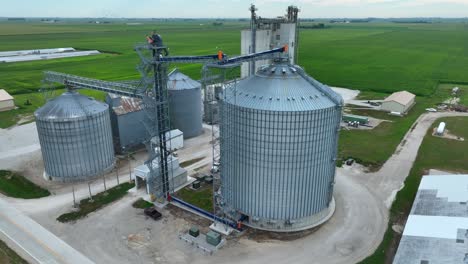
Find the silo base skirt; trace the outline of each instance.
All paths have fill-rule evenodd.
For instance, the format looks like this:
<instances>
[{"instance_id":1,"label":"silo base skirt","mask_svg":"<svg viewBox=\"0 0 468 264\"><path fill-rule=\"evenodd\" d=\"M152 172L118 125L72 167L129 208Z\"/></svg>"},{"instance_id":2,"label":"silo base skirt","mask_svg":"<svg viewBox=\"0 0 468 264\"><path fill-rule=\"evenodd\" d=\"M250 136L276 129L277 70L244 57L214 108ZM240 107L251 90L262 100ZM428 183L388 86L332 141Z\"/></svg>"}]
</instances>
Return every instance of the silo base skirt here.
<instances>
[{"instance_id":1,"label":"silo base skirt","mask_svg":"<svg viewBox=\"0 0 468 264\"><path fill-rule=\"evenodd\" d=\"M71 183L84 182L97 179L98 177L102 177L103 174L107 174L113 170L116 165L114 161L113 163L102 171L98 173L96 173L89 175L85 175L77 177L67 177L63 176L49 175L45 170L43 173L43 177L45 180L54 182Z\"/></svg>"},{"instance_id":2,"label":"silo base skirt","mask_svg":"<svg viewBox=\"0 0 468 264\"><path fill-rule=\"evenodd\" d=\"M254 219L250 218L249 222L244 222L245 225L255 229L274 232L297 232L306 230L314 228L319 226L327 222L333 215L335 211L336 206L334 197L327 208L318 213L308 217L292 220L290 221L284 220Z\"/></svg>"}]
</instances>

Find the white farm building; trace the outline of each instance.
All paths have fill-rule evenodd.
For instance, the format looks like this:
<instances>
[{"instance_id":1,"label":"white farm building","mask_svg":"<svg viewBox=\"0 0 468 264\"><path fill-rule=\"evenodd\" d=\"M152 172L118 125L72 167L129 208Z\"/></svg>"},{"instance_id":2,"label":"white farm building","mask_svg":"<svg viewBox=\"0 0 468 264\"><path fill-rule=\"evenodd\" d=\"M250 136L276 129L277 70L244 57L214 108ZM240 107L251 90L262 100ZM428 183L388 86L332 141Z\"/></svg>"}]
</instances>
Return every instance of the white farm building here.
<instances>
[{"instance_id":1,"label":"white farm building","mask_svg":"<svg viewBox=\"0 0 468 264\"><path fill-rule=\"evenodd\" d=\"M384 100L381 106L381 110L389 112L407 113L411 107L415 104L415 100L416 96L413 94L406 91L399 91L401 92L396 92L391 95Z\"/></svg>"},{"instance_id":2,"label":"white farm building","mask_svg":"<svg viewBox=\"0 0 468 264\"><path fill-rule=\"evenodd\" d=\"M9 93L2 89L0 89L0 112L10 110L15 108L14 101L14 99Z\"/></svg>"}]
</instances>

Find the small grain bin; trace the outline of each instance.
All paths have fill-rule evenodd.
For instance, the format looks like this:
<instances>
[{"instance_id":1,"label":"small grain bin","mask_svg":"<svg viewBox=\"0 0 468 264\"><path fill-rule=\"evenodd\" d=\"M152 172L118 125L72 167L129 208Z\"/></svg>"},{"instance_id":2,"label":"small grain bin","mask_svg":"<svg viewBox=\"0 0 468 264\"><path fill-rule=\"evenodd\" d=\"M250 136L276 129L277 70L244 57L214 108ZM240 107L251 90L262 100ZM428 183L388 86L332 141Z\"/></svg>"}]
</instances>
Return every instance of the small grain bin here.
<instances>
[{"instance_id":1,"label":"small grain bin","mask_svg":"<svg viewBox=\"0 0 468 264\"><path fill-rule=\"evenodd\" d=\"M191 79L176 69L169 74L168 79L168 83L169 107L171 126L182 131L184 135L184 138L189 138L197 136L203 132L202 123L202 107L201 84L198 82Z\"/></svg>"},{"instance_id":2,"label":"small grain bin","mask_svg":"<svg viewBox=\"0 0 468 264\"><path fill-rule=\"evenodd\" d=\"M69 91L50 101L35 112L36 123L45 167L45 176L52 180L67 182L85 181L93 178L112 169L114 165L114 150L113 145L109 111L107 104L97 101L92 98L81 95L74 91Z\"/></svg>"}]
</instances>

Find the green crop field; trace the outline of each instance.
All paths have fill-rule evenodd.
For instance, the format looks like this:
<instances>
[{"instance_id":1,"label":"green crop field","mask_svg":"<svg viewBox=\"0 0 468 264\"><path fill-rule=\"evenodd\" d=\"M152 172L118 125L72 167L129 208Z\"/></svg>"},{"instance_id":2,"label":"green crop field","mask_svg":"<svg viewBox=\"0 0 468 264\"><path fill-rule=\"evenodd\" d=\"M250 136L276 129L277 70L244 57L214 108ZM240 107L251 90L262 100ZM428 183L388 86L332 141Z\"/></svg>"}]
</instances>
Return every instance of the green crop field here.
<instances>
[{"instance_id":1,"label":"green crop field","mask_svg":"<svg viewBox=\"0 0 468 264\"><path fill-rule=\"evenodd\" d=\"M458 85L461 89L461 104L468 104L468 24L459 22L443 22L431 24L359 23L329 25L324 29L301 29L298 62L311 76L328 85L362 90L362 99L382 99L393 91L407 90L417 95L417 104L405 118L391 117L385 114L362 110L353 111L358 114L391 120L370 131L341 131L339 153L341 158L352 157L375 169L379 168L392 154L403 137L415 121L426 109L444 101L450 97L451 88ZM248 22L225 22L223 26L213 26L211 21L198 20L194 21L146 22L142 25L129 25L115 21L110 24L90 24L72 20L55 24L33 23L0 23L0 51L27 49L70 47L82 50L95 49L102 51L102 55L42 61L0 64L0 89L5 89L15 96L19 109L0 113L0 129L12 126L29 115L44 102L38 91L41 87L42 71L50 70L107 80L122 80L139 79L139 74L135 69L139 60L132 47L137 43L144 41L144 36L154 28L159 30L172 54L179 55L215 54L220 49L229 55L240 54L240 29L248 27ZM429 168L434 168L467 171L466 143L450 142L444 139L434 138L428 135L422 145L416 162L405 184L405 188L399 193L393 206L390 226L396 222L400 223L402 216L408 211L415 194L422 173ZM379 250L362 263L384 263L396 241L390 227ZM204 190L196 195L183 190L178 194L209 211L211 193ZM466 118L444 118L455 133L468 137ZM179 65L181 71L196 79L200 79L201 65ZM87 95L102 99L102 92L86 91ZM24 104L28 99L32 105Z\"/></svg>"},{"instance_id":2,"label":"green crop field","mask_svg":"<svg viewBox=\"0 0 468 264\"><path fill-rule=\"evenodd\" d=\"M394 24L340 25L321 30L303 29L300 33L299 63L312 75L319 80L330 85L356 88L367 91L388 92L406 89L422 96L431 94L437 81L463 82L468 80L465 70L468 62L468 48L465 44L468 40L468 24L442 23L440 24L410 24L398 25ZM34 92L40 87L41 74L43 70L56 70L91 77L112 80L134 79L140 77L135 68L139 60L132 48L135 43L144 41L144 36L153 28L158 28L173 54L212 54L221 49L228 54L238 54L240 50L240 30L248 24L235 23L227 24L221 27L215 27L210 24L201 25L196 22L172 23L130 26L123 24L108 24L104 25L86 24L26 24L0 23L0 51L60 47L73 47L79 49L96 49L109 52L98 56L6 64L0 65L0 86L15 94L21 93ZM180 67L194 78L200 78L200 65L185 65Z\"/></svg>"},{"instance_id":3,"label":"green crop field","mask_svg":"<svg viewBox=\"0 0 468 264\"><path fill-rule=\"evenodd\" d=\"M374 131L343 131L340 141L340 154L342 158L350 156L361 160L365 164L377 167L388 158L412 123L426 108L443 99L435 98L439 83L468 83L468 25L463 23L450 23L419 24L369 23L330 25L325 30L301 29L298 64L316 79L331 86L347 87L361 90L365 98L382 98L394 91L407 90L418 95L418 103L409 116L394 123L383 125ZM214 54L220 49L231 55L240 53L240 29L248 27L247 22L227 22L222 26L213 26L211 21L147 22L142 25L127 25L123 22L114 22L110 24L92 24L75 21L54 24L34 23L0 23L0 51L62 47L73 47L77 49L97 49L105 53L97 56L41 61L0 64L0 89L4 88L15 96L20 109L0 114L0 127L4 128L15 124L44 102L38 92L41 86L42 71L51 70L107 80L118 80L139 79L139 74L135 68L139 60L133 49L134 44L144 41L144 36L154 28L159 30L172 54ZM196 79L200 79L201 65L179 65L181 70ZM88 91L89 95L103 99L102 92ZM24 102L29 99L33 105L26 106Z\"/></svg>"},{"instance_id":4,"label":"green crop field","mask_svg":"<svg viewBox=\"0 0 468 264\"><path fill-rule=\"evenodd\" d=\"M426 107L432 106L439 82L463 83L468 81L468 45L468 25L461 23L414 24L369 23L365 24L333 25L321 30L305 29L300 30L299 63L312 76L322 82L331 86L347 87L361 90L363 98L382 98L394 91L407 90L417 94L419 103L408 117L391 124L385 124L374 131L347 131L342 133L340 144L340 156L357 158L367 165L379 166L389 157L411 124ZM38 23L0 23L0 51L24 49L71 47L78 49L97 49L105 53L97 56L40 61L0 64L0 89L4 88L16 97L19 110L0 113L0 128L9 127L29 115L44 102L38 91L41 87L42 71L50 70L107 80L120 80L139 79L139 74L135 68L139 61L133 49L134 43L144 42L144 36L155 28L159 30L172 54L214 54L220 49L231 55L240 53L240 30L248 27L247 22L226 22L223 26L214 27L210 21L168 22L146 22L142 25L127 25L121 21L110 24L94 24L72 21L67 23L50 24ZM181 70L196 79L200 79L201 65L179 65ZM105 95L95 91L86 91L88 95L101 99ZM33 105L24 105L28 99ZM382 136L389 140L381 141ZM365 146L378 146L369 149Z\"/></svg>"}]
</instances>

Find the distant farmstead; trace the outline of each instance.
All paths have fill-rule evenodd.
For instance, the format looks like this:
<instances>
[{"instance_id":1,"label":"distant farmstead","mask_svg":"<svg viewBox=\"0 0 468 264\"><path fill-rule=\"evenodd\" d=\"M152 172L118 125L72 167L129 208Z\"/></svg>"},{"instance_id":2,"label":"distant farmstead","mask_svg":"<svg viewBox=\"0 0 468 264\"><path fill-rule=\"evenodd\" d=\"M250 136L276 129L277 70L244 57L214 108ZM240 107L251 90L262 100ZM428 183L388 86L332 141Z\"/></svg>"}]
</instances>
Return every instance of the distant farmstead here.
<instances>
[{"instance_id":1,"label":"distant farmstead","mask_svg":"<svg viewBox=\"0 0 468 264\"><path fill-rule=\"evenodd\" d=\"M391 95L384 100L381 106L381 108L383 111L403 113L407 113L411 107L415 104L415 100L416 96L413 94L406 91L399 91L401 92L396 92Z\"/></svg>"},{"instance_id":2,"label":"distant farmstead","mask_svg":"<svg viewBox=\"0 0 468 264\"><path fill-rule=\"evenodd\" d=\"M0 112L10 110L15 108L14 101L14 99L9 93L2 89L0 89Z\"/></svg>"}]
</instances>

